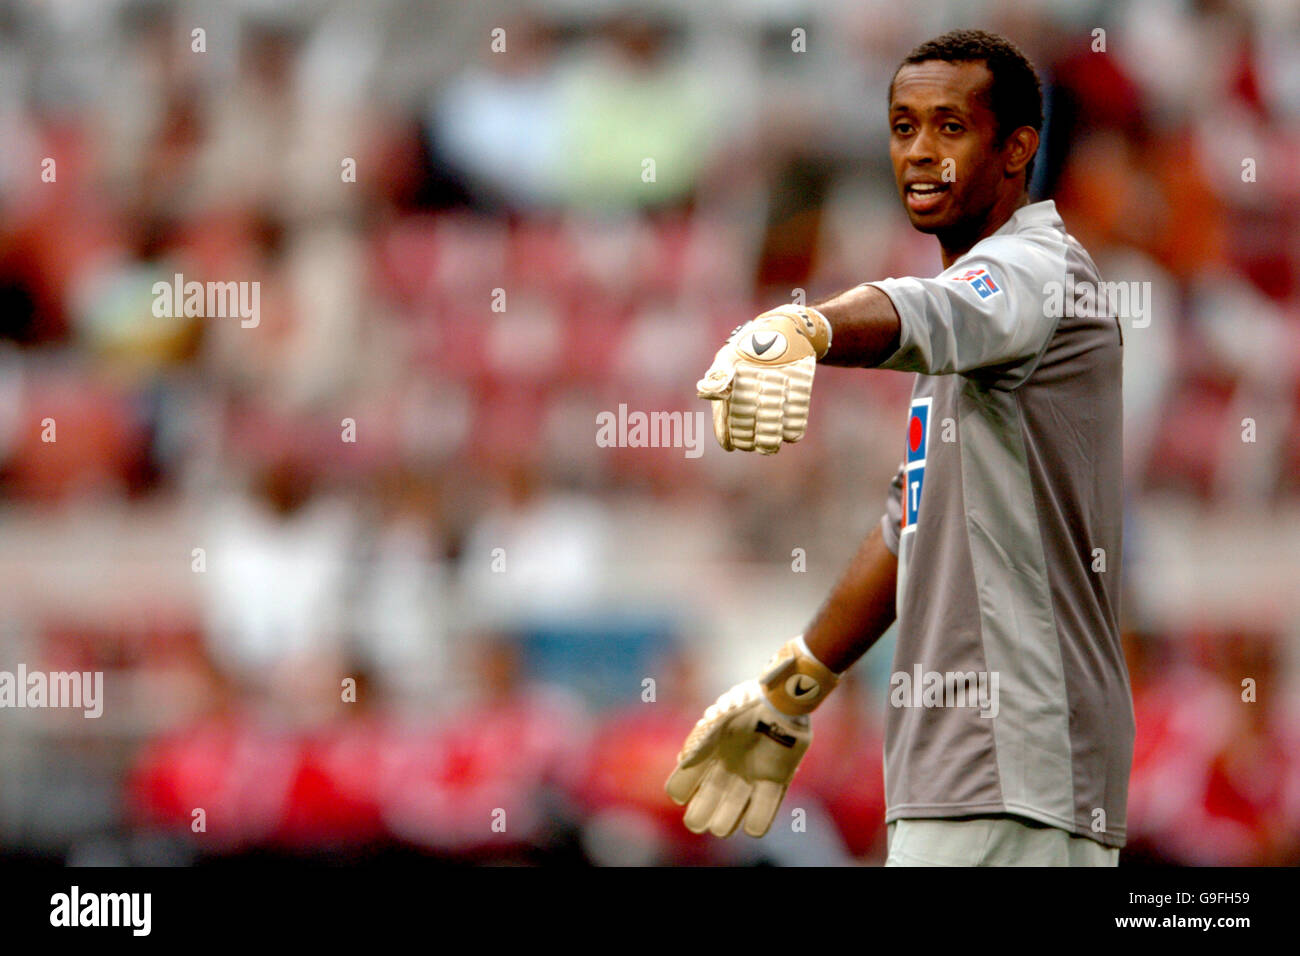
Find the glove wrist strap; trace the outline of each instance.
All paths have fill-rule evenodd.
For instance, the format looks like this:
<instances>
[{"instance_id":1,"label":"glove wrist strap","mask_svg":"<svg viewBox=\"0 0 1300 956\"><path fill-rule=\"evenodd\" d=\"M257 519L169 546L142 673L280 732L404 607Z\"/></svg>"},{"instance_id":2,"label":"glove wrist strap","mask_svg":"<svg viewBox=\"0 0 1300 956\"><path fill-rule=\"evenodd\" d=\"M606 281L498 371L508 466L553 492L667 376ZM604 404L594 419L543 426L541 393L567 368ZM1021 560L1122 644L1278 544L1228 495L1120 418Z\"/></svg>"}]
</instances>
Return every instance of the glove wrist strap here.
<instances>
[{"instance_id":1,"label":"glove wrist strap","mask_svg":"<svg viewBox=\"0 0 1300 956\"><path fill-rule=\"evenodd\" d=\"M826 316L813 306L787 305L766 312L735 328L727 340L730 344L738 341L741 334L766 317L780 315L793 320L799 331L811 344L817 358L821 359L829 350L832 339L832 328Z\"/></svg>"},{"instance_id":2,"label":"glove wrist strap","mask_svg":"<svg viewBox=\"0 0 1300 956\"><path fill-rule=\"evenodd\" d=\"M832 338L832 328L826 316L817 309L810 306L796 307L796 312L809 314L811 322L801 314L801 322L819 360L823 358L830 349Z\"/></svg>"},{"instance_id":3,"label":"glove wrist strap","mask_svg":"<svg viewBox=\"0 0 1300 956\"><path fill-rule=\"evenodd\" d=\"M838 676L819 661L808 651L801 637L785 643L773 658L759 682L770 704L777 710L790 716L806 715L814 711L839 682Z\"/></svg>"}]
</instances>

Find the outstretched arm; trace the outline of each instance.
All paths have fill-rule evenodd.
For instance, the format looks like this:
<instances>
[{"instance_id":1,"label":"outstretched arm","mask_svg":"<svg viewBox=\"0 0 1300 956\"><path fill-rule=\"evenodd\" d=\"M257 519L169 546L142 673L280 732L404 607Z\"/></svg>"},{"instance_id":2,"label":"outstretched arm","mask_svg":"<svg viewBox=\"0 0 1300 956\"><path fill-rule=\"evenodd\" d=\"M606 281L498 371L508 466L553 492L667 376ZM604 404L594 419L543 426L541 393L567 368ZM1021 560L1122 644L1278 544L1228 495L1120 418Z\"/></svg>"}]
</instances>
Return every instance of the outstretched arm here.
<instances>
[{"instance_id":1,"label":"outstretched arm","mask_svg":"<svg viewBox=\"0 0 1300 956\"><path fill-rule=\"evenodd\" d=\"M716 355L713 363L697 385L697 396L711 401L715 434L721 447L775 454L784 442L798 442L805 432L816 364L876 367L898 351L902 324L889 297L874 287L859 285L815 307L792 306L777 307L736 329Z\"/></svg>"},{"instance_id":2,"label":"outstretched arm","mask_svg":"<svg viewBox=\"0 0 1300 956\"><path fill-rule=\"evenodd\" d=\"M901 320L889 296L874 286L862 285L843 292L813 306L825 316L834 332L829 351L819 359L821 364L856 367L877 367L897 351L900 344Z\"/></svg>"}]
</instances>

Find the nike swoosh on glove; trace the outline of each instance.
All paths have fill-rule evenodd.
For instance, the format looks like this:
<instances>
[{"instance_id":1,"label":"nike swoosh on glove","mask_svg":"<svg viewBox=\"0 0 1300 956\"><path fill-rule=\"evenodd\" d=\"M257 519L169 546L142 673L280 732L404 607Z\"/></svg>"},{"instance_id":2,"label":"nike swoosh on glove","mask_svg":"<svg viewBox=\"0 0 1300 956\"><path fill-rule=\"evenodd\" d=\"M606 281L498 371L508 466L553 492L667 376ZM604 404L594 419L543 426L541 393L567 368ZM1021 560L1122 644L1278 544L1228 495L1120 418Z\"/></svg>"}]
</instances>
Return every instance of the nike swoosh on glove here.
<instances>
[{"instance_id":1,"label":"nike swoosh on glove","mask_svg":"<svg viewBox=\"0 0 1300 956\"><path fill-rule=\"evenodd\" d=\"M791 305L768 311L736 329L718 353L704 377L697 383L697 396L712 402L715 436L723 449L756 450L764 454L775 454L783 442L797 442L806 431L816 361L830 349L831 329L825 317L815 308Z\"/></svg>"}]
</instances>

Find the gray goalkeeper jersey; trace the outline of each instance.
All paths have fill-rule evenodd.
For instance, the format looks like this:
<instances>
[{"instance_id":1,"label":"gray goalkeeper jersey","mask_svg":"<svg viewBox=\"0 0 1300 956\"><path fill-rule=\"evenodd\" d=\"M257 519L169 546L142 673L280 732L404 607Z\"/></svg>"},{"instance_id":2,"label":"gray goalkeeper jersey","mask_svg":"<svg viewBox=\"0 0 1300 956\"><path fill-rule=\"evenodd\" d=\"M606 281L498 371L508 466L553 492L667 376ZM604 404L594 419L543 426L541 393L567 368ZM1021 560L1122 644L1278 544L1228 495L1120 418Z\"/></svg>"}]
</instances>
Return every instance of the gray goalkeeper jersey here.
<instances>
[{"instance_id":1,"label":"gray goalkeeper jersey","mask_svg":"<svg viewBox=\"0 0 1300 956\"><path fill-rule=\"evenodd\" d=\"M1066 231L1052 201L1023 206L1004 225L935 278L900 278L871 283L889 296L901 318L901 348L880 367L917 373L907 422L904 460L891 486L882 525L886 543L898 557L898 635L887 716L884 769L888 820L1009 813L1055 826L1110 846L1125 845L1126 801L1134 735L1132 700L1118 627L1122 515L1121 328L1090 256Z\"/></svg>"}]
</instances>

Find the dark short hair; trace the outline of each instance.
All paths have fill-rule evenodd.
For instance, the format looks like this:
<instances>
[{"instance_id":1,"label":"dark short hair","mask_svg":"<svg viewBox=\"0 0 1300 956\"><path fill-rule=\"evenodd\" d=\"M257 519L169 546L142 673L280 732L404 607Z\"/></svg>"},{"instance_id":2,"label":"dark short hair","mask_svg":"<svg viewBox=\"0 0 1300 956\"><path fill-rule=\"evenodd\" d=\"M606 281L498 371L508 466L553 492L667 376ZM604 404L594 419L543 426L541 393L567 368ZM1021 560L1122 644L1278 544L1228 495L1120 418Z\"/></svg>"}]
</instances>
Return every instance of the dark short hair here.
<instances>
[{"instance_id":1,"label":"dark short hair","mask_svg":"<svg viewBox=\"0 0 1300 956\"><path fill-rule=\"evenodd\" d=\"M989 92L991 110L995 117L997 142L1002 143L1017 129L1028 125L1040 133L1044 122L1041 85L1032 63L1018 47L1005 37L982 30L961 29L949 32L920 44L903 59L891 80L889 94L892 101L894 80L903 66L938 60L946 62L984 62L992 77ZM1034 161L1032 157L1026 168L1026 182L1032 176Z\"/></svg>"}]
</instances>

